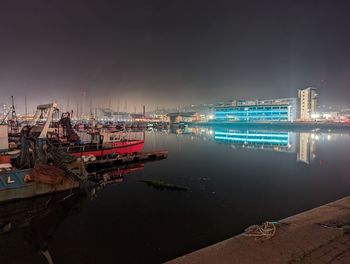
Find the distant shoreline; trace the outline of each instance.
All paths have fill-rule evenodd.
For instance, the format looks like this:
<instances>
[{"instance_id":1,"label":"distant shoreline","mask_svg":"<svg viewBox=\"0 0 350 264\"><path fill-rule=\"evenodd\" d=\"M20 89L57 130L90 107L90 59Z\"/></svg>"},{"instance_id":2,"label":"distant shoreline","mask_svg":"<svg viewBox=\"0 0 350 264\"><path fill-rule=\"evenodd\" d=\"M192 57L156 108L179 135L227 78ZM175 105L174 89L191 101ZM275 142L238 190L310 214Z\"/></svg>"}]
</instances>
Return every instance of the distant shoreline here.
<instances>
[{"instance_id":1,"label":"distant shoreline","mask_svg":"<svg viewBox=\"0 0 350 264\"><path fill-rule=\"evenodd\" d=\"M203 123L199 122L197 123L193 123L189 125L192 126L216 127L235 128L242 128L265 129L273 129L299 131L310 131L314 130L329 131L350 131L350 124L346 123L322 122L203 122Z\"/></svg>"}]
</instances>

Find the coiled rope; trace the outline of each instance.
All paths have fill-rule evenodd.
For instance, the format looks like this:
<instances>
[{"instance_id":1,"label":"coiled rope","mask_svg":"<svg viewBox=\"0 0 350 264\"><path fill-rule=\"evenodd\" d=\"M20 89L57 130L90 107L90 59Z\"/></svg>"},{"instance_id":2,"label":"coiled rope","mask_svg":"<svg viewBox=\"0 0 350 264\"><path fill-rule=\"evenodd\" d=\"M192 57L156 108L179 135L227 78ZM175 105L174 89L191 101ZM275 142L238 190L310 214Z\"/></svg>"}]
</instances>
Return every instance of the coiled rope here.
<instances>
[{"instance_id":1,"label":"coiled rope","mask_svg":"<svg viewBox=\"0 0 350 264\"><path fill-rule=\"evenodd\" d=\"M276 231L276 228L275 223L277 222L264 222L263 224L259 225L252 225L245 229L244 236L253 237L254 237L255 240L266 240L271 238L275 235Z\"/></svg>"}]
</instances>

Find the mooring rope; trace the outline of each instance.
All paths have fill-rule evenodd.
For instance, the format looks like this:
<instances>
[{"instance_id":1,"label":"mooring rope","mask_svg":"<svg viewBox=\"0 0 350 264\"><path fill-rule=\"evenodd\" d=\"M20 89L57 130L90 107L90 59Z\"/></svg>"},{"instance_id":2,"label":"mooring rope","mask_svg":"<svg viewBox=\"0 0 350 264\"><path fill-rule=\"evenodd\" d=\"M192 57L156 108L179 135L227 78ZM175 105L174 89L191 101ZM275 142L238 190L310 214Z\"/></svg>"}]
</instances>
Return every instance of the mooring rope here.
<instances>
[{"instance_id":1,"label":"mooring rope","mask_svg":"<svg viewBox=\"0 0 350 264\"><path fill-rule=\"evenodd\" d=\"M252 225L245 229L244 235L250 237L254 237L255 240L266 240L271 238L275 235L276 231L276 229L275 222L264 222L263 224L259 225Z\"/></svg>"}]
</instances>

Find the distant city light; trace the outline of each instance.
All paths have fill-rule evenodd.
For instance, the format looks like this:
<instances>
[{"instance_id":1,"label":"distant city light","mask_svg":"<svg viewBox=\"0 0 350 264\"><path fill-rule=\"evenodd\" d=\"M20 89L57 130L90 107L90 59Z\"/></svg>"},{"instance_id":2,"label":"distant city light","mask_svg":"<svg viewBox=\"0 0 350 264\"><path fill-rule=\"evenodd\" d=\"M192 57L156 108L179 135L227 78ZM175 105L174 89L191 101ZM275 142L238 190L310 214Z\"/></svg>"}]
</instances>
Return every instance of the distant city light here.
<instances>
[{"instance_id":1,"label":"distant city light","mask_svg":"<svg viewBox=\"0 0 350 264\"><path fill-rule=\"evenodd\" d=\"M312 113L311 116L312 119L315 119L320 118L320 114L316 113Z\"/></svg>"}]
</instances>

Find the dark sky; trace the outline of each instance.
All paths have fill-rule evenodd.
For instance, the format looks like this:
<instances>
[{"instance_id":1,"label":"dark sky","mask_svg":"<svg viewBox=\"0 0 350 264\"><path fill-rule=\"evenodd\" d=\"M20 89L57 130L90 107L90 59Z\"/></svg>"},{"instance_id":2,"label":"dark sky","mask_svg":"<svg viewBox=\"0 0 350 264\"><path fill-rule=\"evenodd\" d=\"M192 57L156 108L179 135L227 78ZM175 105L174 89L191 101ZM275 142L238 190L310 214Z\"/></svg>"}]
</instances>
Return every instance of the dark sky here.
<instances>
[{"instance_id":1,"label":"dark sky","mask_svg":"<svg viewBox=\"0 0 350 264\"><path fill-rule=\"evenodd\" d=\"M71 105L80 101L85 90L88 103L92 97L93 105L110 103L116 107L118 100L122 111L126 101L130 111L136 106L139 111L143 102L149 109L169 105L174 106L239 98L271 98L296 96L296 89L311 85L319 88L321 103L335 105L350 106L350 5L348 0L287 1L281 0L205 1L178 0L140 1L126 0L122 1L58 0L0 0L0 101L8 101L9 95L14 95L18 104L23 104L25 94L32 105L58 99L60 104L66 105L69 96Z\"/></svg>"}]
</instances>

